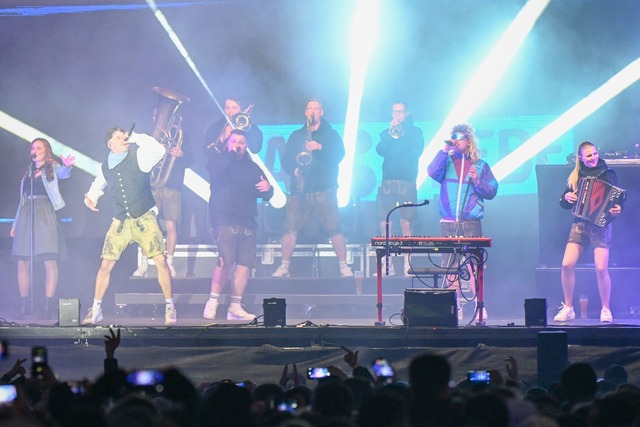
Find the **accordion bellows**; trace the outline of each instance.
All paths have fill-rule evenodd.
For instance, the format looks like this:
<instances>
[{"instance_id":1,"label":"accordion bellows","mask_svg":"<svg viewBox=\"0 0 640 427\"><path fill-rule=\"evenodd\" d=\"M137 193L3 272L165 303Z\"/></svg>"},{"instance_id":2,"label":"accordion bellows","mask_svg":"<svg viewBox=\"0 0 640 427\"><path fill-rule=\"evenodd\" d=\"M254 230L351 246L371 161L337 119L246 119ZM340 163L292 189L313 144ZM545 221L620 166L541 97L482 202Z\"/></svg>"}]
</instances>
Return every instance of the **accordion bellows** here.
<instances>
[{"instance_id":1,"label":"accordion bellows","mask_svg":"<svg viewBox=\"0 0 640 427\"><path fill-rule=\"evenodd\" d=\"M586 177L580 179L578 183L578 198L572 209L572 214L578 218L588 221L600 227L604 227L610 223L613 218L609 211L614 206L622 201L626 196L626 190L612 185L602 180L595 177Z\"/></svg>"}]
</instances>

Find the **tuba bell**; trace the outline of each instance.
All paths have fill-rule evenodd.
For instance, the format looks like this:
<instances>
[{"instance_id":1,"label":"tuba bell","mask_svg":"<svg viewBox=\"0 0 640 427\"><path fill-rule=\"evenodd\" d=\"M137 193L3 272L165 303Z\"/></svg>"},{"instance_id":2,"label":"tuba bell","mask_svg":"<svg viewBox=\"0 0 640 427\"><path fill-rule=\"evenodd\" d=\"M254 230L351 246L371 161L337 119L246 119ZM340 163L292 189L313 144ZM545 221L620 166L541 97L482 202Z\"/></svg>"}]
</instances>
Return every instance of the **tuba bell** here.
<instances>
[{"instance_id":1,"label":"tuba bell","mask_svg":"<svg viewBox=\"0 0 640 427\"><path fill-rule=\"evenodd\" d=\"M153 137L161 143L167 150L164 156L152 169L150 178L152 187L157 188L163 188L166 184L172 171L176 158L169 153L172 148L180 148L183 141L182 120L182 116L177 113L178 108L184 103L190 102L189 98L177 92L167 89L159 87L153 87L153 89L159 96L159 103L155 110Z\"/></svg>"}]
</instances>

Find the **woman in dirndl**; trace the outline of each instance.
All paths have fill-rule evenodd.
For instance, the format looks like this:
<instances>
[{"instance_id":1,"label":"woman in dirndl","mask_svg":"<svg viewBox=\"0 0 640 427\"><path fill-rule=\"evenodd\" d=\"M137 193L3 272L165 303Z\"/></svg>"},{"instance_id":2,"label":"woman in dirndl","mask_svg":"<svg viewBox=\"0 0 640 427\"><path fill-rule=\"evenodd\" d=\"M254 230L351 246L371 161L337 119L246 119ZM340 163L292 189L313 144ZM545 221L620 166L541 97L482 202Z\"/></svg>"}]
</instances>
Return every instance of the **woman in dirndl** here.
<instances>
[{"instance_id":1,"label":"woman in dirndl","mask_svg":"<svg viewBox=\"0 0 640 427\"><path fill-rule=\"evenodd\" d=\"M46 302L44 316L48 320L53 317L55 308L54 300L58 279L58 266L57 261L65 256L66 248L60 225L56 212L64 207L65 203L59 191L59 180L69 178L76 157L72 156L59 156L61 163L54 157L50 142L43 138L35 138L31 144L31 162L28 169L23 175L20 186L20 201L10 234L13 239L12 256L18 261L18 278L19 292L22 299L21 318L31 313L30 293L31 283L31 259L45 264L45 282Z\"/></svg>"}]
</instances>

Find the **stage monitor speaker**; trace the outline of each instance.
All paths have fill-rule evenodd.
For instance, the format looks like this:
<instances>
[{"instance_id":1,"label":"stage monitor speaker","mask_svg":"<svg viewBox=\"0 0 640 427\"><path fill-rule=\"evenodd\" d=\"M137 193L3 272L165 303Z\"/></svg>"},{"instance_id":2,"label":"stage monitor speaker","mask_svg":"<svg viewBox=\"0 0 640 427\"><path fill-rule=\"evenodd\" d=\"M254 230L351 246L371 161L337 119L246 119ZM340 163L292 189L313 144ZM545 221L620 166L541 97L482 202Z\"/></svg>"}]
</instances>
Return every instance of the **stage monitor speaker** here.
<instances>
[{"instance_id":1,"label":"stage monitor speaker","mask_svg":"<svg viewBox=\"0 0 640 427\"><path fill-rule=\"evenodd\" d=\"M286 326L286 300L277 298L272 298L268 299L263 299L264 325L265 327L274 326Z\"/></svg>"},{"instance_id":2,"label":"stage monitor speaker","mask_svg":"<svg viewBox=\"0 0 640 427\"><path fill-rule=\"evenodd\" d=\"M547 327L547 303L546 299L542 298L535 298L533 299L525 299L524 307L525 309L525 325L528 327L534 326L535 327Z\"/></svg>"},{"instance_id":3,"label":"stage monitor speaker","mask_svg":"<svg viewBox=\"0 0 640 427\"><path fill-rule=\"evenodd\" d=\"M59 326L80 326L80 300L76 298L77 299L58 299L58 322Z\"/></svg>"},{"instance_id":4,"label":"stage monitor speaker","mask_svg":"<svg viewBox=\"0 0 640 427\"><path fill-rule=\"evenodd\" d=\"M569 364L568 356L567 335L566 331L542 331L537 333L537 384L543 387L547 388L552 384L559 381L561 373Z\"/></svg>"},{"instance_id":5,"label":"stage monitor speaker","mask_svg":"<svg viewBox=\"0 0 640 427\"><path fill-rule=\"evenodd\" d=\"M434 326L455 327L458 325L457 314L457 307L456 290L412 288L404 290L404 304L403 321L407 327L420 326Z\"/></svg>"}]
</instances>

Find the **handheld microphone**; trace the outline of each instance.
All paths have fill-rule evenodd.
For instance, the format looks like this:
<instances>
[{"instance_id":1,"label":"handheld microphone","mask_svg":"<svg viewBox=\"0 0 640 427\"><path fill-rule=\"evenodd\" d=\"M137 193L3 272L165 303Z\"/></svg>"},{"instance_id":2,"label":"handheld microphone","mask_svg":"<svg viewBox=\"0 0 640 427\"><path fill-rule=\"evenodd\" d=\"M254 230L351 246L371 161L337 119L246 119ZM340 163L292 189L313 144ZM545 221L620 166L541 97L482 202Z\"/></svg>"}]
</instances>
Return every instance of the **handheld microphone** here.
<instances>
[{"instance_id":1,"label":"handheld microphone","mask_svg":"<svg viewBox=\"0 0 640 427\"><path fill-rule=\"evenodd\" d=\"M125 138L125 142L126 140L127 142L130 137L135 127L135 123L133 123L130 129L127 133Z\"/></svg>"},{"instance_id":2,"label":"handheld microphone","mask_svg":"<svg viewBox=\"0 0 640 427\"><path fill-rule=\"evenodd\" d=\"M411 203L409 202L403 203L402 207L417 207L424 206L429 204L429 202L426 198L422 203Z\"/></svg>"},{"instance_id":3,"label":"handheld microphone","mask_svg":"<svg viewBox=\"0 0 640 427\"><path fill-rule=\"evenodd\" d=\"M446 140L443 142L447 145L452 147L456 145L456 143L454 141L450 140Z\"/></svg>"}]
</instances>

